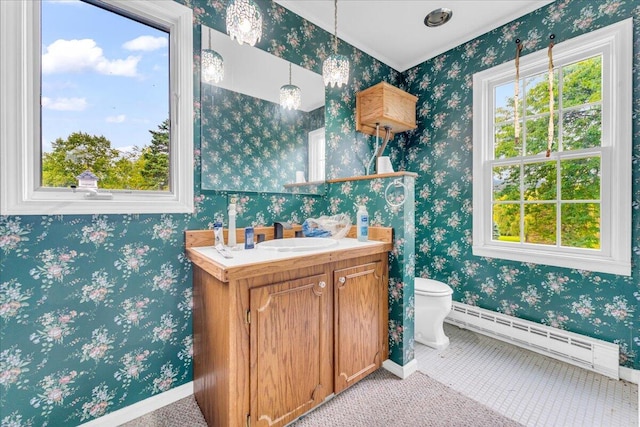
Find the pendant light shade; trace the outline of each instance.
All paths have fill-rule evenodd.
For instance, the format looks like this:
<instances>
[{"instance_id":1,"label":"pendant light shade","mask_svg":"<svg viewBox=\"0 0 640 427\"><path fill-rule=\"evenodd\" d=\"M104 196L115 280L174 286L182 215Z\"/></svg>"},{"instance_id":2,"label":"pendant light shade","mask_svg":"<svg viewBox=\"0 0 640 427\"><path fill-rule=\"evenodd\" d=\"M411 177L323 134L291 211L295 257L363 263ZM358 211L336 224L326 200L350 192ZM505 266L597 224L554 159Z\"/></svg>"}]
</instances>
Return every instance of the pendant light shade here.
<instances>
[{"instance_id":1,"label":"pendant light shade","mask_svg":"<svg viewBox=\"0 0 640 427\"><path fill-rule=\"evenodd\" d=\"M201 56L201 78L204 83L219 83L224 77L223 57L214 51L209 49L203 49Z\"/></svg>"},{"instance_id":2,"label":"pendant light shade","mask_svg":"<svg viewBox=\"0 0 640 427\"><path fill-rule=\"evenodd\" d=\"M296 86L291 84L291 62L289 65L289 84L283 85L280 89L280 105L284 108L291 110L300 108L301 102L301 89Z\"/></svg>"},{"instance_id":3,"label":"pendant light shade","mask_svg":"<svg viewBox=\"0 0 640 427\"><path fill-rule=\"evenodd\" d=\"M212 49L211 34L211 29L208 29L208 44L206 49L202 49L201 54L201 81L208 83L217 83L223 80L224 74L223 57Z\"/></svg>"},{"instance_id":4,"label":"pendant light shade","mask_svg":"<svg viewBox=\"0 0 640 427\"><path fill-rule=\"evenodd\" d=\"M336 84L339 88L344 84L346 85L348 81L350 64L348 59L344 55L332 54L323 62L323 78L325 86L329 86L334 87Z\"/></svg>"},{"instance_id":5,"label":"pendant light shade","mask_svg":"<svg viewBox=\"0 0 640 427\"><path fill-rule=\"evenodd\" d=\"M343 55L339 55L337 52L337 44L338 40L337 35L337 24L338 20L337 7L337 0L334 0L334 33L333 54L326 58L323 64L323 78L325 86L335 86L342 87L343 84L347 84L349 76L349 60Z\"/></svg>"},{"instance_id":6,"label":"pendant light shade","mask_svg":"<svg viewBox=\"0 0 640 427\"><path fill-rule=\"evenodd\" d=\"M226 22L227 32L233 41L234 38L241 45L245 43L253 46L260 40L262 31L262 15L260 9L253 0L231 0L226 10Z\"/></svg>"},{"instance_id":7,"label":"pendant light shade","mask_svg":"<svg viewBox=\"0 0 640 427\"><path fill-rule=\"evenodd\" d=\"M284 108L291 110L298 109L301 103L301 92L300 88L294 85L285 85L280 88L280 105Z\"/></svg>"}]
</instances>

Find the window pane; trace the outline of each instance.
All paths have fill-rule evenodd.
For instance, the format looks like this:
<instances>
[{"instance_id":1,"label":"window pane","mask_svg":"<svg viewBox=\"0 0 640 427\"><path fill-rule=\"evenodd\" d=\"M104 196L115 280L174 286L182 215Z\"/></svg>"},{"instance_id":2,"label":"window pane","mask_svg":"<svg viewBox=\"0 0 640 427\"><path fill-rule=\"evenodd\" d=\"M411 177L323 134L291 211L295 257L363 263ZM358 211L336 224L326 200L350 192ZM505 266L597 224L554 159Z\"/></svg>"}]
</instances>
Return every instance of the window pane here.
<instances>
[{"instance_id":1,"label":"window pane","mask_svg":"<svg viewBox=\"0 0 640 427\"><path fill-rule=\"evenodd\" d=\"M561 192L563 200L600 200L601 172L600 157L589 158L566 160L561 161Z\"/></svg>"},{"instance_id":2,"label":"window pane","mask_svg":"<svg viewBox=\"0 0 640 427\"><path fill-rule=\"evenodd\" d=\"M556 203L550 204L526 204L524 208L525 215L524 226L525 243L530 243L552 245L556 245Z\"/></svg>"},{"instance_id":3,"label":"window pane","mask_svg":"<svg viewBox=\"0 0 640 427\"><path fill-rule=\"evenodd\" d=\"M75 177L85 170L90 170L99 178L98 187L110 189L169 190L169 33L85 2L63 2L46 0L42 2L41 132L42 150L42 185L46 187L64 187L78 183Z\"/></svg>"},{"instance_id":4,"label":"window pane","mask_svg":"<svg viewBox=\"0 0 640 427\"><path fill-rule=\"evenodd\" d=\"M555 162L547 162L543 163L524 164L524 200L552 200L556 198L557 189L557 171Z\"/></svg>"},{"instance_id":5,"label":"window pane","mask_svg":"<svg viewBox=\"0 0 640 427\"><path fill-rule=\"evenodd\" d=\"M526 155L534 155L546 153L548 145L548 132L549 116L547 114L535 119L528 119L526 122ZM558 142L557 132L558 128L558 116L557 112L554 116L554 134L552 146L552 151L558 151Z\"/></svg>"},{"instance_id":6,"label":"window pane","mask_svg":"<svg viewBox=\"0 0 640 427\"><path fill-rule=\"evenodd\" d=\"M563 67L563 94L562 99L564 108L601 101L602 79L602 58L598 56Z\"/></svg>"},{"instance_id":7,"label":"window pane","mask_svg":"<svg viewBox=\"0 0 640 427\"><path fill-rule=\"evenodd\" d=\"M514 81L495 87L494 97L495 107L495 114L494 123L503 123L507 121L514 121L514 102L515 98L514 89ZM522 116L523 85L521 81L520 86L520 111L519 111L521 118Z\"/></svg>"},{"instance_id":8,"label":"window pane","mask_svg":"<svg viewBox=\"0 0 640 427\"><path fill-rule=\"evenodd\" d=\"M516 242L520 242L520 204L494 204L493 209L493 231L492 236L493 240Z\"/></svg>"},{"instance_id":9,"label":"window pane","mask_svg":"<svg viewBox=\"0 0 640 427\"><path fill-rule=\"evenodd\" d=\"M595 249L600 249L600 204L592 203L572 203L570 204L562 204L561 217L562 226L561 227L562 232L561 241L561 246Z\"/></svg>"},{"instance_id":10,"label":"window pane","mask_svg":"<svg viewBox=\"0 0 640 427\"><path fill-rule=\"evenodd\" d=\"M526 79L526 106L527 115L531 115L545 113L549 113L549 94L548 73L543 73ZM554 84L553 88L554 94L554 100L555 108L558 109L558 72L554 71Z\"/></svg>"},{"instance_id":11,"label":"window pane","mask_svg":"<svg viewBox=\"0 0 640 427\"><path fill-rule=\"evenodd\" d=\"M519 166L502 166L493 168L493 201L520 201L520 170Z\"/></svg>"},{"instance_id":12,"label":"window pane","mask_svg":"<svg viewBox=\"0 0 640 427\"><path fill-rule=\"evenodd\" d=\"M515 139L515 131L513 122L509 122L501 125L496 126L494 154L494 158L498 159L505 158L516 157L521 155L522 143L522 139L516 146ZM522 136L522 129L520 133Z\"/></svg>"},{"instance_id":13,"label":"window pane","mask_svg":"<svg viewBox=\"0 0 640 427\"><path fill-rule=\"evenodd\" d=\"M600 104L591 106L565 112L563 118L563 151L587 148L597 147L601 145L602 122L601 108Z\"/></svg>"}]
</instances>

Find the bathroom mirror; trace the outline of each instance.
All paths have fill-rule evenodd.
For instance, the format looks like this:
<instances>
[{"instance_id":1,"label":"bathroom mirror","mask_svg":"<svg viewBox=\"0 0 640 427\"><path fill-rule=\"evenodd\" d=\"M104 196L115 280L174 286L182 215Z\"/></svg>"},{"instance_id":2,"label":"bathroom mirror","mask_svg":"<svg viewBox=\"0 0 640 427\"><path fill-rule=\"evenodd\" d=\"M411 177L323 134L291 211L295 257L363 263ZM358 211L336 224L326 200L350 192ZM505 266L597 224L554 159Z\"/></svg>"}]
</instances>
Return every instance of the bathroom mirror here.
<instances>
[{"instance_id":1,"label":"bathroom mirror","mask_svg":"<svg viewBox=\"0 0 640 427\"><path fill-rule=\"evenodd\" d=\"M202 49L210 49L222 56L224 64L224 78L216 83L201 82L202 166L201 184L203 190L262 192L290 192L304 194L323 194L325 186L323 182L309 182L309 134L324 128L324 88L322 76L295 64L291 64L291 84L300 87L302 102L298 110L287 110L279 105L280 87L289 83L289 62L257 48L238 44L227 35L202 25Z\"/></svg>"}]
</instances>

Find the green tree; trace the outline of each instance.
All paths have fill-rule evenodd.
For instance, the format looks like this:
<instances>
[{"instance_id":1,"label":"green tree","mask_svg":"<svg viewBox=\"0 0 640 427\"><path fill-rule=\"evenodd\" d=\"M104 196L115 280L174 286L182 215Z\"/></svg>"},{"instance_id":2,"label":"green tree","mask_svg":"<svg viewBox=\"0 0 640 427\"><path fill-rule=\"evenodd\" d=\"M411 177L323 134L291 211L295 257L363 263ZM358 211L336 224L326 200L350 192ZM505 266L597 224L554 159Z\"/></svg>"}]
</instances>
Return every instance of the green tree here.
<instances>
[{"instance_id":1,"label":"green tree","mask_svg":"<svg viewBox=\"0 0 640 427\"><path fill-rule=\"evenodd\" d=\"M158 130L149 130L152 136L150 144L142 149L141 161L142 161L140 174L144 180L143 188L147 189L162 190L167 190L169 187L169 152L170 130L169 120L167 119L158 126Z\"/></svg>"},{"instance_id":2,"label":"green tree","mask_svg":"<svg viewBox=\"0 0 640 427\"><path fill-rule=\"evenodd\" d=\"M119 151L111 147L111 142L103 136L94 136L81 132L74 132L65 139L59 138L52 143L52 152L44 153L42 160L42 185L46 187L65 187L77 184L77 176L85 170L91 170L99 179L99 186L105 187L104 183L110 181L113 161L119 157Z\"/></svg>"},{"instance_id":3,"label":"green tree","mask_svg":"<svg viewBox=\"0 0 640 427\"><path fill-rule=\"evenodd\" d=\"M560 169L560 184L561 194L557 195L557 170L553 162L543 160L525 164L522 177L517 166L500 167L494 170L494 201L518 201L521 195L526 202L524 214L524 237L526 242L546 244L556 244L556 209L558 209L562 223L560 241L562 245L589 248L598 248L600 244L600 213L599 204L585 202L600 199L600 157L590 157L581 159L563 160ZM601 142L601 116L599 102L602 96L601 69L602 65L600 56L564 66L561 75L558 69L554 74L554 103L559 106L558 81L562 75L562 106L564 110L562 127L559 126L559 116L555 113L555 130L553 151L578 149L599 146ZM523 103L520 107L523 130L519 144L515 143L513 118L514 98L510 97L502 101L505 106L496 110L495 158L507 158L521 155L530 156L544 153L547 147L547 132L549 117L549 88L546 73L524 79ZM519 226L520 220L514 205L498 205L494 205L494 239L511 240L520 233ZM534 203L538 201L554 201L559 196L570 203ZM556 133L562 128L561 138ZM563 147L557 146L560 140Z\"/></svg>"}]
</instances>

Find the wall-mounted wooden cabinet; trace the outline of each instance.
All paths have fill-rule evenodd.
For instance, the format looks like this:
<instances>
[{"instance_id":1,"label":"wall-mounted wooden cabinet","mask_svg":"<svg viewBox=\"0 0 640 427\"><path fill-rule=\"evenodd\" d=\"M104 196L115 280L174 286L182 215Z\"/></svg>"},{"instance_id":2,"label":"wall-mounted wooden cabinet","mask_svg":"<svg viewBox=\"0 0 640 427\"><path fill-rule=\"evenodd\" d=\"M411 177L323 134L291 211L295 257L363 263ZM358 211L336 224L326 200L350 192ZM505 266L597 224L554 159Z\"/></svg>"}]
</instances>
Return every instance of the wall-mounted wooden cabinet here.
<instances>
[{"instance_id":1,"label":"wall-mounted wooden cabinet","mask_svg":"<svg viewBox=\"0 0 640 427\"><path fill-rule=\"evenodd\" d=\"M221 275L200 254L187 248L187 253L193 262L194 310L194 391L196 399L209 425L218 427L283 426L320 404L328 397L343 390L377 369L388 356L388 315L387 300L389 243L375 246L290 258L279 263L270 262L259 268L255 265L228 269Z\"/></svg>"},{"instance_id":2,"label":"wall-mounted wooden cabinet","mask_svg":"<svg viewBox=\"0 0 640 427\"><path fill-rule=\"evenodd\" d=\"M384 127L389 125L393 134L411 130L416 128L416 107L417 97L408 93L385 82L381 82L356 94L356 130L371 135L376 135L376 122L380 127L380 136L384 134Z\"/></svg>"}]
</instances>

